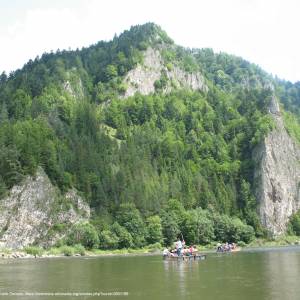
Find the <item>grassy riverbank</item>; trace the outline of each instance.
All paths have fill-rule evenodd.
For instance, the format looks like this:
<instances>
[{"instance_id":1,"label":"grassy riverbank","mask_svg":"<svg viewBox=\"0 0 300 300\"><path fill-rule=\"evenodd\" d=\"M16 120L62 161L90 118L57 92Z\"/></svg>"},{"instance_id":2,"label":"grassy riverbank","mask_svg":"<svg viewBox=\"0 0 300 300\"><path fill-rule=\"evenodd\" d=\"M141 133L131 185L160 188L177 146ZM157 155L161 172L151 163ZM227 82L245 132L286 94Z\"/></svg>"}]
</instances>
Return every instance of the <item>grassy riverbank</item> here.
<instances>
[{"instance_id":1,"label":"grassy riverbank","mask_svg":"<svg viewBox=\"0 0 300 300\"><path fill-rule=\"evenodd\" d=\"M40 247L33 246L25 248L21 250L14 250L6 248L0 249L0 257L5 258L23 258L46 257L60 257L67 256L65 257L76 256L102 256L125 255L146 255L162 253L161 252L163 248L158 244L146 247L135 249L113 249L109 250L93 249L86 249L81 245L69 246L53 247L49 249L44 249ZM275 247L296 245L300 245L300 236L282 236L275 239L256 239L249 244L239 243L237 244L243 248ZM206 245L198 245L197 247L200 252L208 252L216 250L216 242L210 244Z\"/></svg>"},{"instance_id":2,"label":"grassy riverbank","mask_svg":"<svg viewBox=\"0 0 300 300\"><path fill-rule=\"evenodd\" d=\"M40 247L33 246L18 250L11 249L5 248L0 249L0 258L25 258L48 257L60 257L67 256L65 257L78 256L101 256L124 255L147 255L151 254L160 253L162 249L161 247L148 247L136 249L113 249L109 250L93 249L86 249L81 245L76 245L73 247L69 246L53 247L49 249L44 249Z\"/></svg>"}]
</instances>

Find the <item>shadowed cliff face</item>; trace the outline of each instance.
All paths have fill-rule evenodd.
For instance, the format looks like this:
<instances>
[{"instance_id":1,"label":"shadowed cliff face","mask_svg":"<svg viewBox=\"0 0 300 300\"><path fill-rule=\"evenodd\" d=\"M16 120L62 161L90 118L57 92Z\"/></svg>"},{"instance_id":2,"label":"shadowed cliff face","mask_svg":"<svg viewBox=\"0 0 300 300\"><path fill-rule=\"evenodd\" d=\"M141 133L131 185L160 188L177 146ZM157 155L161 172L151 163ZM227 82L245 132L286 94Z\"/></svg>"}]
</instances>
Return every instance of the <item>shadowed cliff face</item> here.
<instances>
[{"instance_id":1,"label":"shadowed cliff face","mask_svg":"<svg viewBox=\"0 0 300 300\"><path fill-rule=\"evenodd\" d=\"M267 135L264 140L255 150L253 154L256 165L254 177L256 189L256 196L259 203L259 213L262 224L266 227L270 234L274 236L279 235L285 232L287 224L292 213L296 212L300 207L300 148L289 135L285 129L277 100L273 96L270 106L269 113L272 115L277 127Z\"/></svg>"},{"instance_id":2,"label":"shadowed cliff face","mask_svg":"<svg viewBox=\"0 0 300 300\"><path fill-rule=\"evenodd\" d=\"M0 247L21 248L34 243L45 245L50 245L54 243L63 236L65 232L54 233L51 236L47 235L53 226L59 224L65 224L66 231L73 224L89 218L90 211L88 205L84 203L82 199L73 190L62 196L56 188L51 183L49 179L43 170L40 167L34 177L28 176L22 184L13 187L8 197L0 200Z\"/></svg>"}]
</instances>

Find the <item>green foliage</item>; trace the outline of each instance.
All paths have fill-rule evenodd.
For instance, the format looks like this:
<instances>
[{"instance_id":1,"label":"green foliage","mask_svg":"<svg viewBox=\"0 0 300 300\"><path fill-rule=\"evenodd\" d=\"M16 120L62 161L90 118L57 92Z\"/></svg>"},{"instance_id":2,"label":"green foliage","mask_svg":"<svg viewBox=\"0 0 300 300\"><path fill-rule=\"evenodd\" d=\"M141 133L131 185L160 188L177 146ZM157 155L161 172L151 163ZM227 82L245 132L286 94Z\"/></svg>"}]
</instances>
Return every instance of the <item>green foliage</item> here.
<instances>
[{"instance_id":1,"label":"green foliage","mask_svg":"<svg viewBox=\"0 0 300 300\"><path fill-rule=\"evenodd\" d=\"M214 231L216 240L222 242L237 242L242 241L245 243L249 243L255 238L255 233L253 227L245 224L238 218L236 217L233 218L225 215L214 214L213 218L214 226Z\"/></svg>"},{"instance_id":2,"label":"green foliage","mask_svg":"<svg viewBox=\"0 0 300 300\"><path fill-rule=\"evenodd\" d=\"M256 65L250 63L240 57L238 57L224 53L214 53L212 49L204 48L206 49L199 49L194 51L194 55L196 59L201 66L207 77L218 87L226 91L231 92L235 91L241 88L254 89L261 88L267 86L269 86L272 81L272 77Z\"/></svg>"},{"instance_id":3,"label":"green foliage","mask_svg":"<svg viewBox=\"0 0 300 300\"><path fill-rule=\"evenodd\" d=\"M299 117L300 113L300 108L299 110L300 104L300 85L299 81L294 84L288 81L281 80L277 80L276 88L276 92L284 106L285 109ZM287 116L292 119L294 119L292 115Z\"/></svg>"},{"instance_id":4,"label":"green foliage","mask_svg":"<svg viewBox=\"0 0 300 300\"><path fill-rule=\"evenodd\" d=\"M142 25L134 26L109 42L100 42L88 48L74 51L57 51L28 62L23 69L12 72L8 78L4 73L0 77L0 197L4 197L12 186L21 182L25 175L34 175L38 167L42 167L55 185L63 192L73 187L79 190L90 205L94 213L91 221L97 228L87 224L75 225L68 239L69 244L82 244L85 248L97 247L100 238L100 247L115 248L141 247L149 243L161 242L171 245L180 233L184 233L190 242L206 243L212 240L241 240L247 242L252 239L252 226L259 237L264 233L257 215L254 193L252 150L275 125L267 114L272 93L271 84L287 109L299 112L299 85L273 79L258 67L240 58L223 53L215 54L211 49L191 50L175 46L172 41L160 27L152 23ZM128 89L123 80L127 72L143 61L143 51L150 47L160 50L165 66L169 71L178 66L189 72L201 71L206 77L209 89L207 93L177 90L167 94L161 93L170 82L165 71L155 85L156 93L146 96L138 94L120 101L119 97ZM300 140L299 117L290 113L284 115L289 134ZM237 215L248 224L251 228L233 218ZM207 211L214 211L218 217L209 217ZM58 200L56 210L62 205L71 205ZM100 223L95 221L106 215Z\"/></svg>"},{"instance_id":5,"label":"green foliage","mask_svg":"<svg viewBox=\"0 0 300 300\"><path fill-rule=\"evenodd\" d=\"M300 123L299 116L300 115L296 116L289 112L286 112L282 115L284 116L284 120L285 126L290 136L299 143L300 143Z\"/></svg>"},{"instance_id":6,"label":"green foliage","mask_svg":"<svg viewBox=\"0 0 300 300\"><path fill-rule=\"evenodd\" d=\"M117 212L116 219L118 223L122 226L126 228L126 229L131 235L133 239L134 248L135 247L141 247L145 245L146 229L145 223L143 221L139 211L137 210L133 204L129 203L123 203L125 204L121 204Z\"/></svg>"},{"instance_id":7,"label":"green foliage","mask_svg":"<svg viewBox=\"0 0 300 300\"><path fill-rule=\"evenodd\" d=\"M32 255L36 257L37 256L42 256L42 255L44 251L44 249L39 247L33 246L26 246L28 247L24 247L26 248L24 249L26 253Z\"/></svg>"},{"instance_id":8,"label":"green foliage","mask_svg":"<svg viewBox=\"0 0 300 300\"><path fill-rule=\"evenodd\" d=\"M164 238L164 244L168 246L172 245L177 238L180 232L179 225L176 221L174 214L170 214L164 211L161 212L162 226L162 230Z\"/></svg>"},{"instance_id":9,"label":"green foliage","mask_svg":"<svg viewBox=\"0 0 300 300\"><path fill-rule=\"evenodd\" d=\"M85 250L84 246L81 245L81 244L78 244L74 245L74 253L76 254L80 254L82 256L86 255L85 254Z\"/></svg>"},{"instance_id":10,"label":"green foliage","mask_svg":"<svg viewBox=\"0 0 300 300\"><path fill-rule=\"evenodd\" d=\"M294 233L295 235L300 236L300 211L297 211L299 212L293 214L290 218L289 224L289 228L291 232L289 233Z\"/></svg>"},{"instance_id":11,"label":"green foliage","mask_svg":"<svg viewBox=\"0 0 300 300\"><path fill-rule=\"evenodd\" d=\"M0 175L0 199L5 197L7 194L7 189L4 181L2 177Z\"/></svg>"},{"instance_id":12,"label":"green foliage","mask_svg":"<svg viewBox=\"0 0 300 300\"><path fill-rule=\"evenodd\" d=\"M85 248L89 249L97 247L99 243L99 239L98 234L96 230L92 224L86 223L79 223L74 225L69 234L67 240L67 244L70 245L82 244Z\"/></svg>"},{"instance_id":13,"label":"green foliage","mask_svg":"<svg viewBox=\"0 0 300 300\"><path fill-rule=\"evenodd\" d=\"M116 249L118 246L119 241L117 235L109 230L104 230L99 233L99 248L102 249Z\"/></svg>"},{"instance_id":14,"label":"green foliage","mask_svg":"<svg viewBox=\"0 0 300 300\"><path fill-rule=\"evenodd\" d=\"M203 210L199 207L198 209L192 210L187 213L186 218L183 225L183 232L185 240L189 244L207 244L214 240L214 225L212 220L208 216L208 211Z\"/></svg>"},{"instance_id":15,"label":"green foliage","mask_svg":"<svg viewBox=\"0 0 300 300\"><path fill-rule=\"evenodd\" d=\"M133 240L131 235L127 230L126 228L121 226L116 222L111 226L112 230L115 234L117 236L118 242L118 248L129 248L133 247Z\"/></svg>"},{"instance_id":16,"label":"green foliage","mask_svg":"<svg viewBox=\"0 0 300 300\"><path fill-rule=\"evenodd\" d=\"M251 242L254 238L255 237L255 233L253 227L243 224L241 220L237 218L233 218L231 222L230 235L231 233L231 241L235 242L242 241L246 243L247 243Z\"/></svg>"},{"instance_id":17,"label":"green foliage","mask_svg":"<svg viewBox=\"0 0 300 300\"><path fill-rule=\"evenodd\" d=\"M214 232L216 240L222 242L226 242L231 241L232 233L232 226L233 228L232 222L232 218L226 215L215 214L213 218L214 222Z\"/></svg>"},{"instance_id":18,"label":"green foliage","mask_svg":"<svg viewBox=\"0 0 300 300\"><path fill-rule=\"evenodd\" d=\"M147 242L150 244L161 243L163 238L162 231L161 219L160 218L158 215L157 215L147 218L146 224L147 222Z\"/></svg>"},{"instance_id":19,"label":"green foliage","mask_svg":"<svg viewBox=\"0 0 300 300\"><path fill-rule=\"evenodd\" d=\"M73 256L75 252L74 253L74 248L66 245L65 245L61 247L60 250L61 253L65 255L63 256Z\"/></svg>"},{"instance_id":20,"label":"green foliage","mask_svg":"<svg viewBox=\"0 0 300 300\"><path fill-rule=\"evenodd\" d=\"M154 84L154 86L156 91L160 91L165 90L163 89L167 86L168 80L168 78L165 72L162 72L161 77L160 79L155 81Z\"/></svg>"},{"instance_id":21,"label":"green foliage","mask_svg":"<svg viewBox=\"0 0 300 300\"><path fill-rule=\"evenodd\" d=\"M116 77L118 74L117 68L113 65L109 65L106 67L105 74L106 80L108 81Z\"/></svg>"}]
</instances>

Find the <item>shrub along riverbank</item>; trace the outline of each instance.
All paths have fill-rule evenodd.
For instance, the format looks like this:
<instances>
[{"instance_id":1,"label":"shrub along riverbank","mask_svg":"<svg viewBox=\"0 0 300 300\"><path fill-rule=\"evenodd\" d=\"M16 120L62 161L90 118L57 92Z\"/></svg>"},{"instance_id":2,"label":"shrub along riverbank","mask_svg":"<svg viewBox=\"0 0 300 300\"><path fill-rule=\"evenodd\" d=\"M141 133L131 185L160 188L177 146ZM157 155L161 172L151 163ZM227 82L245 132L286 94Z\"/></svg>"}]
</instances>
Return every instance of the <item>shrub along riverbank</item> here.
<instances>
[{"instance_id":1,"label":"shrub along riverbank","mask_svg":"<svg viewBox=\"0 0 300 300\"><path fill-rule=\"evenodd\" d=\"M87 249L114 250L118 249L131 248L137 249L149 247L154 244L159 244L165 246L171 246L178 237L184 237L187 244L206 245L216 242L241 242L247 244L254 240L255 236L255 232L252 226L246 224L246 222L239 218L217 213L212 209L205 209L199 208L186 210L180 201L171 198L168 202L165 210L161 210L159 214L153 215L143 218L140 212L133 204L129 203L121 204L113 220L107 220L106 218L92 219L90 223L79 223L68 229L68 233L61 240L57 241L56 246L74 246L78 244L82 245ZM55 230L62 230L59 224L51 230L51 235L56 235Z\"/></svg>"}]
</instances>

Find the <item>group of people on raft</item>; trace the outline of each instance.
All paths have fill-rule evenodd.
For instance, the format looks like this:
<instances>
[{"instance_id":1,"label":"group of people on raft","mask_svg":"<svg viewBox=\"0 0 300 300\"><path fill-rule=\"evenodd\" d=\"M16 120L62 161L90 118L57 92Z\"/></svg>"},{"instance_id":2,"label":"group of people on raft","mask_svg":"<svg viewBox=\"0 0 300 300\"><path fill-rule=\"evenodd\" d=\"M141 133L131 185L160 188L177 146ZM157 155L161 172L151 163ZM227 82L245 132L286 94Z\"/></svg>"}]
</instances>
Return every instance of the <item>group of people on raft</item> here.
<instances>
[{"instance_id":1,"label":"group of people on raft","mask_svg":"<svg viewBox=\"0 0 300 300\"><path fill-rule=\"evenodd\" d=\"M227 242L223 244L217 244L217 252L227 252L236 251L237 249L237 245L234 243L229 243Z\"/></svg>"},{"instance_id":2,"label":"group of people on raft","mask_svg":"<svg viewBox=\"0 0 300 300\"><path fill-rule=\"evenodd\" d=\"M195 245L188 246L187 247L183 238L182 239L178 238L178 239L175 243L175 248L171 249L165 248L163 251L163 256L164 258L171 257L197 256L198 254L198 250ZM219 252L226 252L237 251L238 249L237 245L234 243L229 243L227 242L222 244L220 243L217 244L217 248L216 251Z\"/></svg>"},{"instance_id":3,"label":"group of people on raft","mask_svg":"<svg viewBox=\"0 0 300 300\"><path fill-rule=\"evenodd\" d=\"M174 249L170 249L166 248L163 250L163 256L166 257L171 257L190 256L196 256L198 251L195 245L187 246L186 245L184 239L182 239L178 238L178 239L175 243L175 247Z\"/></svg>"}]
</instances>

